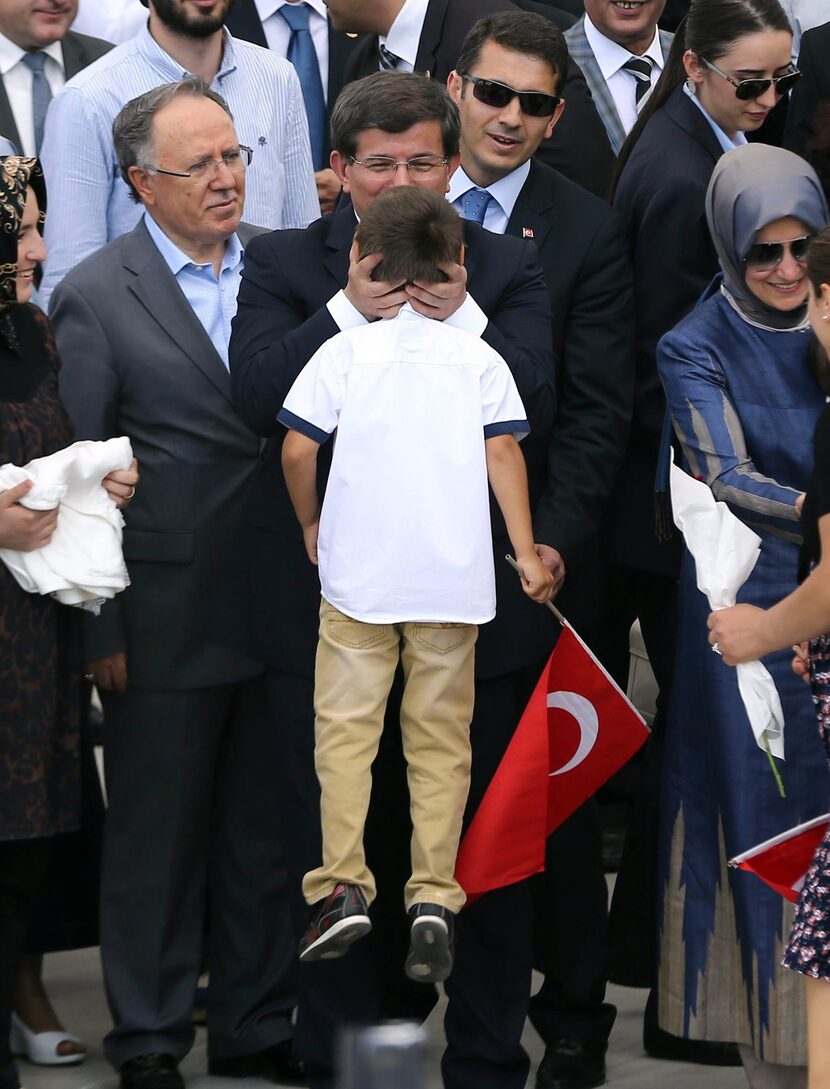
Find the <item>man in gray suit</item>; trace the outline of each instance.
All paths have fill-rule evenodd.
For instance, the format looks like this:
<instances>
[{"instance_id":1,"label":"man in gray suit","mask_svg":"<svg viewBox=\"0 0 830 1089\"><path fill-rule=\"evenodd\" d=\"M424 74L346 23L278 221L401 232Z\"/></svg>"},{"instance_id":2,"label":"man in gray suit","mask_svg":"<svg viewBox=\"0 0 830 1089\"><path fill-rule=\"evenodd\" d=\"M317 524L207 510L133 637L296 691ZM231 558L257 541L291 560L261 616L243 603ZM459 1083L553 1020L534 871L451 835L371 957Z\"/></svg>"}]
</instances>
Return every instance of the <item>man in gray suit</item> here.
<instances>
[{"instance_id":1,"label":"man in gray suit","mask_svg":"<svg viewBox=\"0 0 830 1089\"><path fill-rule=\"evenodd\" d=\"M662 72L673 37L670 33L658 29L657 25L667 0L648 0L630 9L621 8L614 0L584 0L585 15L564 33L571 56L582 70L615 154L619 153L626 136L636 121L638 112Z\"/></svg>"},{"instance_id":2,"label":"man in gray suit","mask_svg":"<svg viewBox=\"0 0 830 1089\"><path fill-rule=\"evenodd\" d=\"M126 523L123 544L132 586L88 624L86 654L105 707L105 763L109 800L102 877L101 942L105 980L115 1024L105 1041L105 1053L121 1075L121 1089L183 1089L178 1063L193 1043L191 1010L202 959L207 904L209 929L208 1065L215 1075L297 1079L290 1052L295 954L273 791L274 756L259 665L207 641L207 614L221 563L233 563L225 548L259 458L259 442L239 420L231 406L227 348L244 257L242 246L254 231L239 228L250 149L240 146L225 100L198 79L156 87L127 104L114 122L114 137L121 173L146 212L136 228L85 260L64 279L51 298L51 314L63 362L60 390L82 440L129 435L143 479Z\"/></svg>"},{"instance_id":3,"label":"man in gray suit","mask_svg":"<svg viewBox=\"0 0 830 1089\"><path fill-rule=\"evenodd\" d=\"M22 154L33 156L39 153L45 112L51 97L59 91L67 80L112 48L111 43L68 30L77 13L78 0L3 0L0 8L0 130Z\"/></svg>"}]
</instances>

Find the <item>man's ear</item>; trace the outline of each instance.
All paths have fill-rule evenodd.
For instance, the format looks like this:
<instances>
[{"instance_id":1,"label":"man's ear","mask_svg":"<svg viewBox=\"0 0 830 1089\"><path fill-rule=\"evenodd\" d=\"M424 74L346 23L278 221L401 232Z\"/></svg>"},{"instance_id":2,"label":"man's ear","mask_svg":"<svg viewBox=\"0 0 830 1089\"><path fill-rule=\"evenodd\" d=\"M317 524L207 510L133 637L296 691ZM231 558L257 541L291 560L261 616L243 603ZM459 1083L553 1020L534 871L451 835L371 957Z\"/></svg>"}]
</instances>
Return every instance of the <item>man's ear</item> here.
<instances>
[{"instance_id":1,"label":"man's ear","mask_svg":"<svg viewBox=\"0 0 830 1089\"><path fill-rule=\"evenodd\" d=\"M156 203L151 180L153 174L143 168L136 165L129 167L127 173L129 179L144 205L151 206Z\"/></svg>"},{"instance_id":2,"label":"man's ear","mask_svg":"<svg viewBox=\"0 0 830 1089\"><path fill-rule=\"evenodd\" d=\"M348 177L350 166L347 158L342 155L339 151L333 150L330 156L330 166L337 176L345 193L350 191Z\"/></svg>"},{"instance_id":3,"label":"man's ear","mask_svg":"<svg viewBox=\"0 0 830 1089\"><path fill-rule=\"evenodd\" d=\"M462 96L463 84L463 79L454 69L449 75L447 81L447 89L452 99L458 104Z\"/></svg>"},{"instance_id":4,"label":"man's ear","mask_svg":"<svg viewBox=\"0 0 830 1089\"><path fill-rule=\"evenodd\" d=\"M464 264L466 253L466 244L462 243L458 260L458 264L463 266Z\"/></svg>"},{"instance_id":5,"label":"man's ear","mask_svg":"<svg viewBox=\"0 0 830 1089\"><path fill-rule=\"evenodd\" d=\"M566 103L564 99L562 99L557 106L555 111L545 131L544 138L548 138L551 136L556 125L560 119L565 109Z\"/></svg>"}]
</instances>

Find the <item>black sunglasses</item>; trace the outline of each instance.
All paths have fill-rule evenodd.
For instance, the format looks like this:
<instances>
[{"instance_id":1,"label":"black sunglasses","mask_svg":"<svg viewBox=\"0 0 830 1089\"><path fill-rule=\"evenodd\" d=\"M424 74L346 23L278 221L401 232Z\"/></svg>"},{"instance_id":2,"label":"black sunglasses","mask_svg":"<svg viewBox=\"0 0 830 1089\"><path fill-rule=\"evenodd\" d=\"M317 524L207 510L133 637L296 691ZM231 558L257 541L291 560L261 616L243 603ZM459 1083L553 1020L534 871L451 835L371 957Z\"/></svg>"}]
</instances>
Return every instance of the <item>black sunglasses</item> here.
<instances>
[{"instance_id":1,"label":"black sunglasses","mask_svg":"<svg viewBox=\"0 0 830 1089\"><path fill-rule=\"evenodd\" d=\"M785 250L789 252L795 261L802 264L806 262L809 246L815 235L809 234L786 241L778 242L755 243L749 250L744 260L745 267L761 271L767 271L775 268L784 260Z\"/></svg>"},{"instance_id":2,"label":"black sunglasses","mask_svg":"<svg viewBox=\"0 0 830 1089\"><path fill-rule=\"evenodd\" d=\"M533 91L521 91L499 82L469 75L462 74L461 78L473 85L473 94L475 98L491 108L505 108L514 98L518 98L522 112L532 117L543 117L552 115L561 101L561 97Z\"/></svg>"},{"instance_id":3,"label":"black sunglasses","mask_svg":"<svg viewBox=\"0 0 830 1089\"><path fill-rule=\"evenodd\" d=\"M736 98L742 101L748 101L761 97L772 85L777 96L783 96L789 92L799 80L802 74L799 70L795 69L779 77L759 79L747 79L736 81L711 62L702 57L699 59L710 69L732 84L735 89Z\"/></svg>"}]
</instances>

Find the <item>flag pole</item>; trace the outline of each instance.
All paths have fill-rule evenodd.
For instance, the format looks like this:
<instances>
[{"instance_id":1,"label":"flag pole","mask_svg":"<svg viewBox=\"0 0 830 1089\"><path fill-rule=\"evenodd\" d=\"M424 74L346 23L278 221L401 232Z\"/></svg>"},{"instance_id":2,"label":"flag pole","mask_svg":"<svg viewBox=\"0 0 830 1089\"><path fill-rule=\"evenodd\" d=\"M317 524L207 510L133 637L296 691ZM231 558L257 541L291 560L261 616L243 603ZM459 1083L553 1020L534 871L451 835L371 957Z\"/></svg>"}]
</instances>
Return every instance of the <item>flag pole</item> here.
<instances>
[{"instance_id":1,"label":"flag pole","mask_svg":"<svg viewBox=\"0 0 830 1089\"><path fill-rule=\"evenodd\" d=\"M565 626L567 622L563 614L553 605L552 600L545 603L547 608L549 609L561 625ZM505 558L512 568L521 576L523 575L520 567L511 555L507 554Z\"/></svg>"}]
</instances>

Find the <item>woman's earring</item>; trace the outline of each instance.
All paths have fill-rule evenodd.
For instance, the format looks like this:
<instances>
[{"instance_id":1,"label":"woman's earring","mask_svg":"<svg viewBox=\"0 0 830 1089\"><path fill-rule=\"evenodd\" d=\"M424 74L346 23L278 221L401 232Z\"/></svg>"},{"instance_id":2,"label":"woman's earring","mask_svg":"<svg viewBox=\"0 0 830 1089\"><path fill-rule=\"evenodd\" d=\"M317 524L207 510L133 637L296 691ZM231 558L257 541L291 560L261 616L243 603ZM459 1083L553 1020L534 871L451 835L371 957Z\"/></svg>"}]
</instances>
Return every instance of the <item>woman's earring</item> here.
<instances>
[{"instance_id":1,"label":"woman's earring","mask_svg":"<svg viewBox=\"0 0 830 1089\"><path fill-rule=\"evenodd\" d=\"M685 81L685 85L688 92L693 95L696 93L696 86L694 82L691 77L687 77Z\"/></svg>"}]
</instances>

